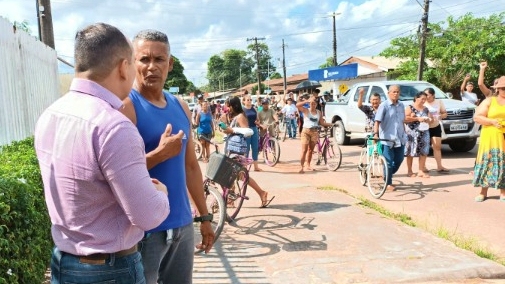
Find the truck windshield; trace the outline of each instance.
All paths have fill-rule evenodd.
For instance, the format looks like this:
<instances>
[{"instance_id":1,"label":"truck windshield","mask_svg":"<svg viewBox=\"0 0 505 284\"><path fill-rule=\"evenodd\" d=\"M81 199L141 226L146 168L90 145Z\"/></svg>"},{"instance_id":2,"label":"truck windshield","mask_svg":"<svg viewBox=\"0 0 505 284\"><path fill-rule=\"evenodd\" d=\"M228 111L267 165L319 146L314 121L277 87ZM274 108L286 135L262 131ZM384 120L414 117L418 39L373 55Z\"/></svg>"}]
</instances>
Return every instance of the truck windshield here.
<instances>
[{"instance_id":1,"label":"truck windshield","mask_svg":"<svg viewBox=\"0 0 505 284\"><path fill-rule=\"evenodd\" d=\"M418 82L414 83L403 83L399 84L400 86L400 100L403 101L412 101L416 93L424 91L427 88L432 87L435 91L435 98L438 99L448 99L447 95L441 90L434 85L429 83L421 83ZM387 90L392 85L387 85Z\"/></svg>"}]
</instances>

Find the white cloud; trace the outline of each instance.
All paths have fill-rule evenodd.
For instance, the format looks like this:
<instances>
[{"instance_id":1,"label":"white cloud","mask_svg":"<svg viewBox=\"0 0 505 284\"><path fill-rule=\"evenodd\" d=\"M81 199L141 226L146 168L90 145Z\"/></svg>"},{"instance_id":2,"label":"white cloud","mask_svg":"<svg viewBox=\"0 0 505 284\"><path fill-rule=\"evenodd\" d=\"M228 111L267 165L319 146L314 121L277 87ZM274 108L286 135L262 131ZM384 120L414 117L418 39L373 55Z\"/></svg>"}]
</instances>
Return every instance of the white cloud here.
<instances>
[{"instance_id":1,"label":"white cloud","mask_svg":"<svg viewBox=\"0 0 505 284\"><path fill-rule=\"evenodd\" d=\"M416 29L422 16L421 1L403 0L349 0L345 1L323 0L260 0L254 1L238 0L196 0L176 1L154 0L52 0L52 13L55 33L56 49L60 56L73 56L73 39L76 31L86 25L95 22L106 22L117 26L129 37L133 37L140 30L149 28L161 30L169 35L173 54L179 58L186 69L186 76L197 84L202 83L206 70L206 63L211 56L231 48L245 50L249 42L245 39L255 37L265 37L273 58L282 58L281 46L283 38L287 47L285 51L288 75L304 73L308 70L318 68L332 53L332 18L327 15L333 12L341 13L336 18L338 62L342 61L353 55L375 55L388 46L391 38L407 35ZM444 21L450 15L457 17L471 11L477 16L486 16L492 13L497 13L496 8L503 4L503 0L481 0L476 7L472 1L457 2L450 0L437 0L430 3L430 22ZM0 15L12 21L28 21L33 34L37 35L37 24L35 1L21 0L0 0ZM63 57L69 61L73 61L71 57Z\"/></svg>"}]
</instances>

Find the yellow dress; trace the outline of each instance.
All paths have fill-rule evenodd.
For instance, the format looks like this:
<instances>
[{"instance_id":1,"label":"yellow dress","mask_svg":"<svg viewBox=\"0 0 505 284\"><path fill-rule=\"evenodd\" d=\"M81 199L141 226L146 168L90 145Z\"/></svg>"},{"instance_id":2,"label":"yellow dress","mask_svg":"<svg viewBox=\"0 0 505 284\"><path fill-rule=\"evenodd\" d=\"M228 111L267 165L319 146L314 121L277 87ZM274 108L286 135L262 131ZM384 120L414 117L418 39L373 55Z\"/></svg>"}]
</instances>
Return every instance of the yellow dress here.
<instances>
[{"instance_id":1,"label":"yellow dress","mask_svg":"<svg viewBox=\"0 0 505 284\"><path fill-rule=\"evenodd\" d=\"M505 126L498 128L494 126L482 126L480 137L480 141L474 171L473 185L476 187L488 187L492 188L505 189L505 140L504 138ZM505 122L505 105L500 105L495 97L493 97L490 104L487 117L491 119L497 119Z\"/></svg>"}]
</instances>

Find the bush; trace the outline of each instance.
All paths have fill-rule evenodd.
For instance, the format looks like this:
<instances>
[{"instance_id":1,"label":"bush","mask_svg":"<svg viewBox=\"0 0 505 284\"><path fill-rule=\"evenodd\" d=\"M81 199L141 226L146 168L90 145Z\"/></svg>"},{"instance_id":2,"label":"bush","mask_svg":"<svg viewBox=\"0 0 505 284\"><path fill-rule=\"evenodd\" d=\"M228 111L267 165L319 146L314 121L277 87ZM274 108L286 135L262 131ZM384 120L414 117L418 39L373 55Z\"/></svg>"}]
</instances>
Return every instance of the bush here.
<instances>
[{"instance_id":1,"label":"bush","mask_svg":"<svg viewBox=\"0 0 505 284\"><path fill-rule=\"evenodd\" d=\"M44 199L43 188L40 171L33 144L33 137L0 148L0 283L42 283L50 259L51 249L53 245L50 234L50 222Z\"/></svg>"}]
</instances>

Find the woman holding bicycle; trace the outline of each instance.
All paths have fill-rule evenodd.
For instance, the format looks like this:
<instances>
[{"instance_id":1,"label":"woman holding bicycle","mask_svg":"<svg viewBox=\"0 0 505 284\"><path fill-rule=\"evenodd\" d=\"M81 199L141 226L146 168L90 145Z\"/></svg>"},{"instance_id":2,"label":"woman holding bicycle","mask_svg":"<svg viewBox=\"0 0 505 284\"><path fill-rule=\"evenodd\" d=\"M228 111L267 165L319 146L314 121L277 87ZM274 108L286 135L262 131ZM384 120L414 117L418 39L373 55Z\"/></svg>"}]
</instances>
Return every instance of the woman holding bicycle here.
<instances>
[{"instance_id":1,"label":"woman holding bicycle","mask_svg":"<svg viewBox=\"0 0 505 284\"><path fill-rule=\"evenodd\" d=\"M304 169L305 161L308 163L306 168L309 172L313 170L310 166L313 151L316 144L318 140L319 136L318 132L319 126L327 127L331 127L333 125L330 123L326 123L323 118L320 111L316 109L317 103L315 95L307 99L301 98L299 102L297 102L296 107L298 108L299 112L303 113L303 128L301 132L301 140L302 148L300 164L302 166L298 173L305 173ZM309 108L305 108L303 104L309 103Z\"/></svg>"},{"instance_id":2,"label":"woman holding bicycle","mask_svg":"<svg viewBox=\"0 0 505 284\"><path fill-rule=\"evenodd\" d=\"M240 97L234 97L229 100L229 117L222 117L220 125L219 125L223 132L229 136L234 133L233 128L236 127L245 128L249 128L249 123L247 118L244 113L241 103ZM249 177L248 184L254 189L259 196L261 200L261 208L266 208L274 198L275 196L269 199L268 198L268 192L262 189L254 179L250 175ZM228 126L225 119L230 119L230 123ZM247 153L243 153L244 156Z\"/></svg>"}]
</instances>

